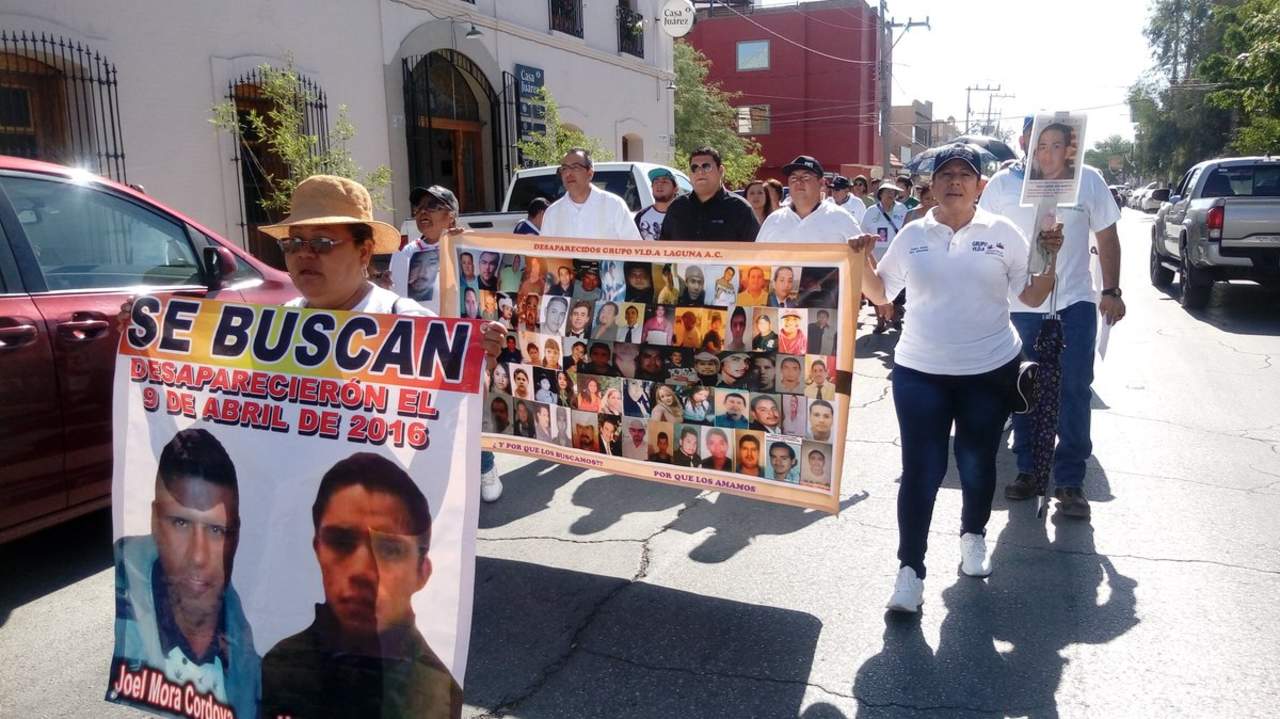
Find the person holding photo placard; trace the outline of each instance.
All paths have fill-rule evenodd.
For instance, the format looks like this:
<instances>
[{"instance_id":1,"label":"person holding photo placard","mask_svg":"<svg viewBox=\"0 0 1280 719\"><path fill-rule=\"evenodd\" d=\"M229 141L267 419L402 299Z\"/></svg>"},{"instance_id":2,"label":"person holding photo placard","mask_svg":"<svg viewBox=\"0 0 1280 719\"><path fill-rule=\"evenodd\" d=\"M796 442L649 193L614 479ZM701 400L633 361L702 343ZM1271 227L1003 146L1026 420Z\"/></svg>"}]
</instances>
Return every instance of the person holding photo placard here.
<instances>
[{"instance_id":1,"label":"person holding photo placard","mask_svg":"<svg viewBox=\"0 0 1280 719\"><path fill-rule=\"evenodd\" d=\"M1046 300L1054 284L1052 261L1047 273L1030 276L1027 270L1028 244L1021 231L1009 221L977 207L981 160L974 148L958 143L944 147L937 155L933 180L940 202L923 220L904 227L877 266L868 254L863 268L862 291L877 306L904 289L912 295L914 321L907 325L897 346L892 390L901 434L902 475L897 498L900 568L888 607L895 611L916 612L923 600L924 561L935 498L947 470L953 423L955 427L954 450L962 488L961 571L968 576L983 577L991 573L984 536L996 483L995 462L1023 346L1009 319L1009 294L1035 306ZM870 251L879 236L867 234L849 243L858 252ZM1061 236L1045 235L1038 241L1053 254L1061 245ZM823 428L810 427L814 435Z\"/></svg>"},{"instance_id":2,"label":"person holding photo placard","mask_svg":"<svg viewBox=\"0 0 1280 719\"><path fill-rule=\"evenodd\" d=\"M1059 122L1047 122L1035 147L1030 145L1035 117L1026 117L1020 142L1025 152L1035 160L1045 178L1070 177L1077 168L1080 174L1076 203L1053 208L1061 225L1062 249L1057 259L1058 287L1056 302L1066 345L1061 355L1061 400L1052 478L1058 511L1068 518L1089 519L1091 510L1083 490L1087 459L1092 453L1091 428L1091 400L1097 323L1101 320L1113 325L1126 315L1119 285L1121 248L1116 226L1121 215L1100 172L1091 167L1071 168L1064 148L1078 141L1070 125ZM1016 164L995 174L984 190L979 207L1007 218L1027 234L1034 230L1036 207L1019 205L1027 173L1024 164ZM1006 498L1015 501L1035 498L1038 492L1032 475L1031 426L1030 415L1014 415L1014 450L1019 474L1004 490ZM1047 302L1029 303L1010 292L1011 317L1029 359L1037 359L1033 344L1050 309ZM1090 268L1090 233L1095 234L1103 288L1099 296Z\"/></svg>"}]
</instances>

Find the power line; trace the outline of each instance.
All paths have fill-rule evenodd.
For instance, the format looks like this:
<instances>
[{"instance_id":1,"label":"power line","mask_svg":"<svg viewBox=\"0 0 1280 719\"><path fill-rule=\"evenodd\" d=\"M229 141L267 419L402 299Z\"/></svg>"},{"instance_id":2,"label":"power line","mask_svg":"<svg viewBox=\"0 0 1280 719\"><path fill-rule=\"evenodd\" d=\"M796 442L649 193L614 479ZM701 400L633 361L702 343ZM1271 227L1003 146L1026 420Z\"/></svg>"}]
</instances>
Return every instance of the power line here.
<instances>
[{"instance_id":1,"label":"power line","mask_svg":"<svg viewBox=\"0 0 1280 719\"><path fill-rule=\"evenodd\" d=\"M734 14L758 28L804 51L832 60L855 65L875 65L876 61L867 61L835 56L809 47L778 33L743 14L721 0L711 0L724 7Z\"/></svg>"}]
</instances>

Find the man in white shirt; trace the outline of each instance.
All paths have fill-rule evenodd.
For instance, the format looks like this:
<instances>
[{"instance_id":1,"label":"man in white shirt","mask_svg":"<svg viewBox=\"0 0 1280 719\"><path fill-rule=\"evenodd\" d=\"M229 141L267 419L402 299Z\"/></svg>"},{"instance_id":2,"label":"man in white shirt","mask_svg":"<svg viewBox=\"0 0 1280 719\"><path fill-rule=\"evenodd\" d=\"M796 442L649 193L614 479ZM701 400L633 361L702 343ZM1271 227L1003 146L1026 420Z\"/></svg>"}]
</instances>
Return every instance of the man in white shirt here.
<instances>
[{"instance_id":1,"label":"man in white shirt","mask_svg":"<svg viewBox=\"0 0 1280 719\"><path fill-rule=\"evenodd\" d=\"M790 192L791 203L771 213L763 223L756 238L756 242L797 243L843 243L863 233L859 223L851 214L832 203L821 201L823 167L811 156L799 156L783 168Z\"/></svg>"},{"instance_id":2,"label":"man in white shirt","mask_svg":"<svg viewBox=\"0 0 1280 719\"><path fill-rule=\"evenodd\" d=\"M1058 438L1052 475L1059 510L1064 516L1087 519L1091 509L1082 491L1086 459L1091 455L1090 418L1091 387L1098 315L1112 325L1124 316L1125 308L1119 287L1120 246L1116 226L1120 213L1099 171L1087 166L1083 168L1077 205L1056 207L1057 220L1062 223L1063 243L1057 258L1057 305L1066 345L1061 357L1062 377ZM998 172L985 187L978 207L1009 219L1029 237L1036 236L1034 225L1035 207L1019 205L1025 169L1021 162ZM1014 447L1019 471L1016 480L1005 487L1005 497L1015 500L1028 499L1037 495L1032 475L1031 422L1027 415L1014 415ZM1010 292L1011 319L1020 336L1027 356L1035 360L1034 343L1049 307L1047 303L1029 308ZM1095 233L1104 288L1099 296L1090 271L1090 233ZM1025 119L1021 144L1025 154L1028 150L1033 117Z\"/></svg>"},{"instance_id":3,"label":"man in white shirt","mask_svg":"<svg viewBox=\"0 0 1280 719\"><path fill-rule=\"evenodd\" d=\"M848 178L837 174L831 185L832 193L828 201L847 211L861 224L867 207L852 191L852 183Z\"/></svg>"},{"instance_id":4,"label":"man in white shirt","mask_svg":"<svg viewBox=\"0 0 1280 719\"><path fill-rule=\"evenodd\" d=\"M626 240L643 240L624 199L594 186L591 181L595 173L589 151L583 148L573 148L562 159L558 172L567 193L547 207L542 224L542 236L593 239Z\"/></svg>"},{"instance_id":5,"label":"man in white shirt","mask_svg":"<svg viewBox=\"0 0 1280 719\"><path fill-rule=\"evenodd\" d=\"M653 241L659 238L668 207L677 195L677 187L674 175L671 171L663 167L651 169L648 175L651 185L654 203L649 206L638 211L635 216L635 223L643 239Z\"/></svg>"}]
</instances>

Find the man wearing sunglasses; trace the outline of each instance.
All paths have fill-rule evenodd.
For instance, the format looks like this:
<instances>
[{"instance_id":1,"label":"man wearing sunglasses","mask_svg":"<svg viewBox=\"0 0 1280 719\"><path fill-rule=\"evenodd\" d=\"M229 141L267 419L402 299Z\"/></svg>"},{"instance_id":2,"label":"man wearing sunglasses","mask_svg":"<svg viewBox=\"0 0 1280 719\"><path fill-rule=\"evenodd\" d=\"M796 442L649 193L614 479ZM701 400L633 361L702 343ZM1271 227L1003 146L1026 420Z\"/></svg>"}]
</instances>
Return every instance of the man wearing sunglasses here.
<instances>
[{"instance_id":1,"label":"man wearing sunglasses","mask_svg":"<svg viewBox=\"0 0 1280 719\"><path fill-rule=\"evenodd\" d=\"M304 630L275 644L262 663L262 716L333 717L447 717L460 715L463 691L420 633L410 599L425 587L432 573L430 546L432 520L427 499L401 467L380 455L362 451L339 461L321 479L312 511L314 534L312 544L320 569L325 602L316 605L314 622Z\"/></svg>"},{"instance_id":2,"label":"man wearing sunglasses","mask_svg":"<svg viewBox=\"0 0 1280 719\"><path fill-rule=\"evenodd\" d=\"M393 255L390 264L393 291L402 296L412 299L438 315L440 311L440 294L438 286L439 241L448 232L458 230L455 226L460 204L453 192L441 185L413 188L410 195L415 221L420 237L408 243Z\"/></svg>"},{"instance_id":3,"label":"man wearing sunglasses","mask_svg":"<svg viewBox=\"0 0 1280 719\"><path fill-rule=\"evenodd\" d=\"M724 172L719 151L705 146L692 151L689 172L693 185L693 192L676 198L670 203L658 240L693 242L701 241L729 241L750 242L755 241L759 226L750 204L737 194L726 191L723 184Z\"/></svg>"},{"instance_id":4,"label":"man wearing sunglasses","mask_svg":"<svg viewBox=\"0 0 1280 719\"><path fill-rule=\"evenodd\" d=\"M592 182L594 171L590 152L583 148L573 148L562 159L558 172L566 193L550 205L545 212L542 223L542 235L547 236L590 239L633 240L643 239L633 219L630 209L621 197L595 186Z\"/></svg>"}]
</instances>

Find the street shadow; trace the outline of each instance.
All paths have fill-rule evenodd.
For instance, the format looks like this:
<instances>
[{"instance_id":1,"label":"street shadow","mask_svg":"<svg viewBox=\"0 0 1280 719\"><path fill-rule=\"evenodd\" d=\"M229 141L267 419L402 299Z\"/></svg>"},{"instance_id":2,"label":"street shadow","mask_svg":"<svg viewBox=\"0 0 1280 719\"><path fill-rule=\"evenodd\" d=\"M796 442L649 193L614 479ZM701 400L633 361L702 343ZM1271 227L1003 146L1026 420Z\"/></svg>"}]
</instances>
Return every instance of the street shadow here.
<instances>
[{"instance_id":1,"label":"street shadow","mask_svg":"<svg viewBox=\"0 0 1280 719\"><path fill-rule=\"evenodd\" d=\"M1061 652L1074 644L1106 644L1137 626L1135 580L1119 574L1108 557L1095 552L1092 526L1085 522L1054 522L1054 539L1049 538L1049 525L1035 517L1034 507L1030 503L1014 508L992 554L993 576L983 582L940 567L926 581L953 583L942 595L946 613L935 652L925 640L918 617L886 612L882 650L858 668L853 689L859 701L858 717L897 716L912 708L932 717L989 714L1047 719L1059 716L1056 697L1066 660Z\"/></svg>"},{"instance_id":2,"label":"street shadow","mask_svg":"<svg viewBox=\"0 0 1280 719\"><path fill-rule=\"evenodd\" d=\"M490 529L504 526L517 520L548 508L557 490L586 470L575 466L557 464L542 460L534 460L502 475L503 493L500 502L483 503L479 518L479 529Z\"/></svg>"},{"instance_id":3,"label":"street shadow","mask_svg":"<svg viewBox=\"0 0 1280 719\"><path fill-rule=\"evenodd\" d=\"M571 717L761 717L798 717L822 625L819 619L803 612L743 603L636 582L515 561L477 558L475 599L465 691L466 703L492 712L532 719Z\"/></svg>"},{"instance_id":4,"label":"street shadow","mask_svg":"<svg viewBox=\"0 0 1280 719\"><path fill-rule=\"evenodd\" d=\"M900 335L896 330L891 330L879 335L868 332L858 337L855 342L855 359L875 359L881 362L884 368L892 370L894 366L894 354Z\"/></svg>"},{"instance_id":5,"label":"street shadow","mask_svg":"<svg viewBox=\"0 0 1280 719\"><path fill-rule=\"evenodd\" d=\"M701 490L615 475L604 475L590 478L577 487L572 498L573 505L590 509L589 513L576 520L569 528L570 534L585 535L600 532L616 524L627 514L659 512L684 505L697 497Z\"/></svg>"},{"instance_id":6,"label":"street shadow","mask_svg":"<svg viewBox=\"0 0 1280 719\"><path fill-rule=\"evenodd\" d=\"M671 525L671 529L692 535L706 529L713 530L712 534L689 553L690 559L702 563L719 563L730 559L760 536L779 536L796 532L832 515L822 511L775 504L729 494L717 494L713 501L699 502L685 512ZM864 490L846 498L839 503L840 510L844 511L868 498L869 494Z\"/></svg>"},{"instance_id":7,"label":"street shadow","mask_svg":"<svg viewBox=\"0 0 1280 719\"><path fill-rule=\"evenodd\" d=\"M111 511L105 508L13 541L0 546L0 566L4 566L4 581L0 582L0 626L4 625L13 611L28 603L67 587L113 566Z\"/></svg>"},{"instance_id":8,"label":"street shadow","mask_svg":"<svg viewBox=\"0 0 1280 719\"><path fill-rule=\"evenodd\" d=\"M1280 314L1276 313L1280 305L1280 286L1270 287L1246 283L1216 282L1213 287L1208 305L1200 310L1184 310L1190 317L1202 323L1210 325L1226 333L1238 335L1280 336ZM1179 281L1159 290L1162 301L1179 302L1181 295L1181 285Z\"/></svg>"}]
</instances>

